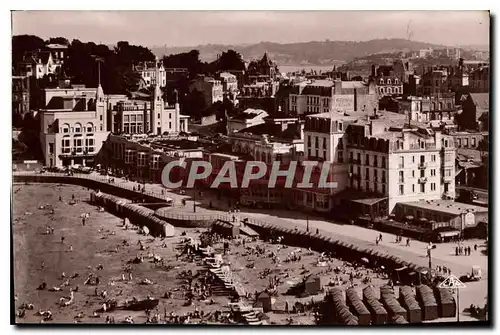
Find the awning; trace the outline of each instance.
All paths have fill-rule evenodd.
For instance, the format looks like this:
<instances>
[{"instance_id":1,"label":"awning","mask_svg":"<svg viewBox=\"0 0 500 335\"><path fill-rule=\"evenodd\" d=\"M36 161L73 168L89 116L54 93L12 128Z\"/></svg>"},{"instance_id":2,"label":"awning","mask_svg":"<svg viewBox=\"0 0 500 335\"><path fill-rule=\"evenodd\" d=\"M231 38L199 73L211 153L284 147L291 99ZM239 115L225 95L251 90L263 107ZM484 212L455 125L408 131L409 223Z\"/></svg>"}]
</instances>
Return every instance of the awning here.
<instances>
[{"instance_id":1,"label":"awning","mask_svg":"<svg viewBox=\"0 0 500 335\"><path fill-rule=\"evenodd\" d=\"M410 215L409 215L405 217L406 220L410 220L410 221L414 219L414 217Z\"/></svg>"},{"instance_id":2,"label":"awning","mask_svg":"<svg viewBox=\"0 0 500 335\"><path fill-rule=\"evenodd\" d=\"M439 232L439 235L442 237L450 237L460 235L460 232L458 230L454 230L452 231L447 231Z\"/></svg>"},{"instance_id":3,"label":"awning","mask_svg":"<svg viewBox=\"0 0 500 335\"><path fill-rule=\"evenodd\" d=\"M396 271L402 271L408 268L407 266L403 266L403 267L396 269Z\"/></svg>"}]
</instances>

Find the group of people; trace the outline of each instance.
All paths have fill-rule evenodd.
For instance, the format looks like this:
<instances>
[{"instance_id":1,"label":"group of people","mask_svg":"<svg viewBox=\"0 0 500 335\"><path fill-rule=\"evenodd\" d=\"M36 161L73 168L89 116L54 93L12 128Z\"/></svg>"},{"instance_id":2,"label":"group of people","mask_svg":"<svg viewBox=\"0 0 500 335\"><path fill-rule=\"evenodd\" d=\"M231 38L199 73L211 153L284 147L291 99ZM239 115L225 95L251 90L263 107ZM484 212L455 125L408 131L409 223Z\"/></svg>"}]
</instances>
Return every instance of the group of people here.
<instances>
[{"instance_id":1,"label":"group of people","mask_svg":"<svg viewBox=\"0 0 500 335\"><path fill-rule=\"evenodd\" d=\"M456 246L455 250L456 256L463 255L470 256L471 254L471 246L464 246L460 244ZM477 251L477 244L475 244L474 247L474 251Z\"/></svg>"}]
</instances>

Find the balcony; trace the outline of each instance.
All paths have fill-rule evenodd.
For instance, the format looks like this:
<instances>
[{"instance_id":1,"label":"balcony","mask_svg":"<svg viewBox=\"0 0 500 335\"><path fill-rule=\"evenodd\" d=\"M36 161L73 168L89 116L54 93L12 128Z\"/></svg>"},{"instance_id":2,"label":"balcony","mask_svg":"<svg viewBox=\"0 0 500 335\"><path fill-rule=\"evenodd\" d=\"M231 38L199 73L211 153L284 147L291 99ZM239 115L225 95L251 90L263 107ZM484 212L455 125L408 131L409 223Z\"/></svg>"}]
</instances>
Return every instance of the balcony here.
<instances>
[{"instance_id":1,"label":"balcony","mask_svg":"<svg viewBox=\"0 0 500 335\"><path fill-rule=\"evenodd\" d=\"M403 169L404 168L404 164L399 164L398 167L399 169Z\"/></svg>"},{"instance_id":2,"label":"balcony","mask_svg":"<svg viewBox=\"0 0 500 335\"><path fill-rule=\"evenodd\" d=\"M405 182L405 180L400 178L398 181L399 184L404 184Z\"/></svg>"},{"instance_id":3,"label":"balcony","mask_svg":"<svg viewBox=\"0 0 500 335\"><path fill-rule=\"evenodd\" d=\"M418 182L422 184L427 182L427 177L420 177L418 180Z\"/></svg>"},{"instance_id":4,"label":"balcony","mask_svg":"<svg viewBox=\"0 0 500 335\"><path fill-rule=\"evenodd\" d=\"M427 167L427 163L425 162L421 162L418 164L418 168L421 169L425 169Z\"/></svg>"},{"instance_id":5,"label":"balcony","mask_svg":"<svg viewBox=\"0 0 500 335\"><path fill-rule=\"evenodd\" d=\"M352 164L356 164L359 165L361 164L361 160L357 159L351 159L348 161Z\"/></svg>"},{"instance_id":6,"label":"balcony","mask_svg":"<svg viewBox=\"0 0 500 335\"><path fill-rule=\"evenodd\" d=\"M443 176L442 179L443 183L454 183L454 178L451 176Z\"/></svg>"}]
</instances>

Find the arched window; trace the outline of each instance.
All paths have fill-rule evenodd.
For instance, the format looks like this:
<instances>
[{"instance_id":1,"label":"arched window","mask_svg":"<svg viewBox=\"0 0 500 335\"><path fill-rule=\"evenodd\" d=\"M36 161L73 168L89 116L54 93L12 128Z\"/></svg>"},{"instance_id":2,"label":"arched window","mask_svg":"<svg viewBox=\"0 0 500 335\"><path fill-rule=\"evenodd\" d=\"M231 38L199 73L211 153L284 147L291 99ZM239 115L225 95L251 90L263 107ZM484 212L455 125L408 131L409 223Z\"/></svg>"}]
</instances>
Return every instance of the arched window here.
<instances>
[{"instance_id":1,"label":"arched window","mask_svg":"<svg viewBox=\"0 0 500 335\"><path fill-rule=\"evenodd\" d=\"M78 121L76 124L75 122L74 128L74 132L77 133L81 133L82 131L82 126Z\"/></svg>"},{"instance_id":2,"label":"arched window","mask_svg":"<svg viewBox=\"0 0 500 335\"><path fill-rule=\"evenodd\" d=\"M399 88L397 87L394 88L394 93L397 94L399 94Z\"/></svg>"},{"instance_id":3,"label":"arched window","mask_svg":"<svg viewBox=\"0 0 500 335\"><path fill-rule=\"evenodd\" d=\"M390 85L391 85L391 79L387 79L387 84Z\"/></svg>"},{"instance_id":4,"label":"arched window","mask_svg":"<svg viewBox=\"0 0 500 335\"><path fill-rule=\"evenodd\" d=\"M94 128L93 123L89 122L86 125L86 132L92 132L95 130L93 130Z\"/></svg>"},{"instance_id":5,"label":"arched window","mask_svg":"<svg viewBox=\"0 0 500 335\"><path fill-rule=\"evenodd\" d=\"M443 108L443 103L441 102L439 102L439 110L442 110Z\"/></svg>"},{"instance_id":6,"label":"arched window","mask_svg":"<svg viewBox=\"0 0 500 335\"><path fill-rule=\"evenodd\" d=\"M434 102L432 102L432 110L436 110L436 103Z\"/></svg>"},{"instance_id":7,"label":"arched window","mask_svg":"<svg viewBox=\"0 0 500 335\"><path fill-rule=\"evenodd\" d=\"M379 83L383 85L384 84L384 80L382 79L380 79Z\"/></svg>"},{"instance_id":8,"label":"arched window","mask_svg":"<svg viewBox=\"0 0 500 335\"><path fill-rule=\"evenodd\" d=\"M392 88L390 87L387 88L389 94L392 94Z\"/></svg>"},{"instance_id":9,"label":"arched window","mask_svg":"<svg viewBox=\"0 0 500 335\"><path fill-rule=\"evenodd\" d=\"M397 77L394 81L395 84L398 84L398 80Z\"/></svg>"},{"instance_id":10,"label":"arched window","mask_svg":"<svg viewBox=\"0 0 500 335\"><path fill-rule=\"evenodd\" d=\"M68 133L70 132L70 128L69 124L65 123L64 125L63 123L62 129L62 133Z\"/></svg>"}]
</instances>

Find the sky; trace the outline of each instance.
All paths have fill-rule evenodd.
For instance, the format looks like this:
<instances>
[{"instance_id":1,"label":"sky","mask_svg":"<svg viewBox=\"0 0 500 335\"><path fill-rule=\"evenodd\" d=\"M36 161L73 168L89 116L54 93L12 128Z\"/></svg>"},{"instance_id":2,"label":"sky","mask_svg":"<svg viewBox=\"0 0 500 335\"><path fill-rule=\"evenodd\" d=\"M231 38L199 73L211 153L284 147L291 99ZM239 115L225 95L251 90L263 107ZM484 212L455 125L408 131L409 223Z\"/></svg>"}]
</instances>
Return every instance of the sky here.
<instances>
[{"instance_id":1,"label":"sky","mask_svg":"<svg viewBox=\"0 0 500 335\"><path fill-rule=\"evenodd\" d=\"M14 11L12 15L12 24L13 34L32 34L43 38L63 36L71 40L76 38L83 42L92 41L96 43L111 44L124 40L145 46L196 46L206 44L235 44L258 43L262 41L285 43L329 40L336 41L363 41L382 38L407 38L407 26L413 33L412 40L451 46L476 45L489 45L489 14L485 11Z\"/></svg>"}]
</instances>

